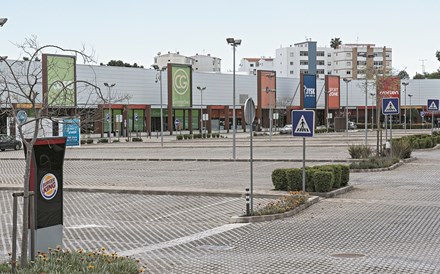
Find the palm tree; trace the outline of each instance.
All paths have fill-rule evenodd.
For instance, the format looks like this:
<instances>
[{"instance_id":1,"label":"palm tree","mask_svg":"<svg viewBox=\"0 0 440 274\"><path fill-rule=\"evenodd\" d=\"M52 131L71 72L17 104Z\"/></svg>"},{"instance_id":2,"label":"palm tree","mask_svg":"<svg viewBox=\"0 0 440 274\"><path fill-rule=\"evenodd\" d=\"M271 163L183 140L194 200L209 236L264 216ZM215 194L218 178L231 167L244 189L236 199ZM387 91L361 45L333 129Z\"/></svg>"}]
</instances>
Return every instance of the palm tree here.
<instances>
[{"instance_id":1,"label":"palm tree","mask_svg":"<svg viewBox=\"0 0 440 274\"><path fill-rule=\"evenodd\" d=\"M343 42L339 39L341 38L332 38L330 42L330 47L334 49L337 49L342 43Z\"/></svg>"},{"instance_id":2,"label":"palm tree","mask_svg":"<svg viewBox=\"0 0 440 274\"><path fill-rule=\"evenodd\" d=\"M438 60L439 62L440 60L440 51L438 51L440 50L436 51L436 57Z\"/></svg>"}]
</instances>

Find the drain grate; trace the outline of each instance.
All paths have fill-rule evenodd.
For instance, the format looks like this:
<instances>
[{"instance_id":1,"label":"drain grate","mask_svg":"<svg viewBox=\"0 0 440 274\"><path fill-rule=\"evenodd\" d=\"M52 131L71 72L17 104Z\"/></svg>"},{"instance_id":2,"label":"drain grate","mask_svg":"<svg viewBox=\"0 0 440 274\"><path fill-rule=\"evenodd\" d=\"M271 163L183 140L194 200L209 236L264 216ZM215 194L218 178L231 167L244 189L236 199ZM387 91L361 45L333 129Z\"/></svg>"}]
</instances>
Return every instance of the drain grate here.
<instances>
[{"instance_id":1,"label":"drain grate","mask_svg":"<svg viewBox=\"0 0 440 274\"><path fill-rule=\"evenodd\" d=\"M230 250L234 248L234 247L223 245L201 245L203 246L198 246L198 248L207 250L220 251Z\"/></svg>"},{"instance_id":2,"label":"drain grate","mask_svg":"<svg viewBox=\"0 0 440 274\"><path fill-rule=\"evenodd\" d=\"M365 254L353 253L339 253L335 254L331 254L330 256L338 258L360 258L365 256Z\"/></svg>"}]
</instances>

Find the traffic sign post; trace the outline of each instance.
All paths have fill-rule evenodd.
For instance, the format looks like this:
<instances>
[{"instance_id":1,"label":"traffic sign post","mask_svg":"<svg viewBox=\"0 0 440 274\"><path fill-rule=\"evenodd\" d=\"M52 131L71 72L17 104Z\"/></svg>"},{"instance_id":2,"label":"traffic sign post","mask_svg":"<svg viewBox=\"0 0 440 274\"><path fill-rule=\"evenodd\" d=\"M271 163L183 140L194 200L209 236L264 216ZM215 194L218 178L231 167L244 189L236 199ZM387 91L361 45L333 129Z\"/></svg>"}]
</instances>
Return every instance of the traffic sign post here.
<instances>
[{"instance_id":1,"label":"traffic sign post","mask_svg":"<svg viewBox=\"0 0 440 274\"><path fill-rule=\"evenodd\" d=\"M303 137L303 162L302 179L302 183L303 191L306 192L305 181L306 176L305 171L305 164L306 142L306 138L312 137L314 136L315 120L315 112L312 110L299 110L295 111L292 111L292 136Z\"/></svg>"},{"instance_id":2,"label":"traffic sign post","mask_svg":"<svg viewBox=\"0 0 440 274\"><path fill-rule=\"evenodd\" d=\"M434 130L434 113L435 111L439 111L439 106L440 106L439 102L440 100L436 99L428 99L427 106L428 111L431 111L432 113L432 133Z\"/></svg>"},{"instance_id":3,"label":"traffic sign post","mask_svg":"<svg viewBox=\"0 0 440 274\"><path fill-rule=\"evenodd\" d=\"M392 115L401 113L400 112L400 107L399 98L382 98L382 112L385 116L386 117L386 115L389 115L390 125L390 139L389 143L390 151L390 156L392 157L393 150L392 149Z\"/></svg>"},{"instance_id":4,"label":"traffic sign post","mask_svg":"<svg viewBox=\"0 0 440 274\"><path fill-rule=\"evenodd\" d=\"M253 215L253 138L252 140L253 134L253 122L255 118L255 105L252 99L253 98L248 98L245 103L244 109L245 117L245 121L247 125L250 125L250 131L249 129L250 135L250 215ZM246 213L249 214L249 212Z\"/></svg>"}]
</instances>

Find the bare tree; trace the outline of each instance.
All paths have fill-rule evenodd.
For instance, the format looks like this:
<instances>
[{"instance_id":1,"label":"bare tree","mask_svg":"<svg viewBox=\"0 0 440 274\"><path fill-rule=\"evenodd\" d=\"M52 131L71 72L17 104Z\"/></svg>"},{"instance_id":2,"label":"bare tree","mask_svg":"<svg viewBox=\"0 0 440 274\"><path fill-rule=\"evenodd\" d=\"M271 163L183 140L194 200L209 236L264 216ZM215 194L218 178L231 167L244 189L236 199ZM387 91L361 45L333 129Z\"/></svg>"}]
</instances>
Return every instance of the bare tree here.
<instances>
[{"instance_id":1,"label":"bare tree","mask_svg":"<svg viewBox=\"0 0 440 274\"><path fill-rule=\"evenodd\" d=\"M79 117L82 111L87 111L98 103L105 103L108 97L103 94L95 81L84 81L74 79L70 81L55 80L48 85L47 92L43 94L42 82L44 71L40 61L43 53L63 54L73 55L76 59L80 59L86 64L94 63L93 52L87 54L84 46L81 50L63 48L56 45L50 45L38 46L36 36L25 40L22 44L16 44L26 56L25 61L12 61L0 56L0 110L16 123L19 106L26 105L33 117L22 123L17 123L17 133L25 147L26 162L23 183L24 194L23 207L23 222L21 252L21 265L26 266L28 260L27 253L28 248L29 186L32 154L34 144L39 136L46 136L44 121L60 122L57 117ZM79 109L75 98L77 98L81 97L82 105ZM113 102L125 100L124 95L119 98L112 98ZM56 65L47 63L47 70ZM75 61L70 66L76 67Z\"/></svg>"}]
</instances>

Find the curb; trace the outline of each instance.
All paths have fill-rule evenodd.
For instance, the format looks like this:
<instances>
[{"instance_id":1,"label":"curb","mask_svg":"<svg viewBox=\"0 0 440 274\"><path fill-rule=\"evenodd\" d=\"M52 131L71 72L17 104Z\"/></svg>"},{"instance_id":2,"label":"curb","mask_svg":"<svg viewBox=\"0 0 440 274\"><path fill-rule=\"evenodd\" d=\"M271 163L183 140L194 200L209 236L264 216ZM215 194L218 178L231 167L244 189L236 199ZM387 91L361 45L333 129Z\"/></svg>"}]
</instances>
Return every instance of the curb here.
<instances>
[{"instance_id":1,"label":"curb","mask_svg":"<svg viewBox=\"0 0 440 274\"><path fill-rule=\"evenodd\" d=\"M186 158L182 159L162 158L137 158L100 158L64 158L65 161L122 161L132 162L136 161L143 162L249 162L249 159L214 159L206 158L190 159ZM352 163L351 158L350 160L336 159L307 159L306 162L315 163ZM253 159L253 162L302 162L302 159ZM26 160L23 158L16 158L11 157L7 158L0 158L0 160Z\"/></svg>"},{"instance_id":2,"label":"curb","mask_svg":"<svg viewBox=\"0 0 440 274\"><path fill-rule=\"evenodd\" d=\"M89 188L85 188L68 186L63 188L63 192L71 192L94 193L124 194L152 195L163 195L186 196L198 196L221 197L226 197L245 198L247 194L238 192L228 192L206 191L196 191L174 190L162 190L140 189L120 189L99 188L93 187ZM281 192L279 193L254 193L253 196L257 198L275 199L284 196L288 192ZM23 187L16 185L5 185L0 187L0 191L23 191Z\"/></svg>"},{"instance_id":3,"label":"curb","mask_svg":"<svg viewBox=\"0 0 440 274\"><path fill-rule=\"evenodd\" d=\"M405 163L409 163L414 161L418 159L415 157L410 157L412 158L400 160L399 162L389 167L385 168L367 169L350 169L350 172L356 173L367 172L377 172L390 171L395 169L401 166Z\"/></svg>"},{"instance_id":4,"label":"curb","mask_svg":"<svg viewBox=\"0 0 440 274\"><path fill-rule=\"evenodd\" d=\"M301 205L287 212L275 214L259 216L235 216L231 217L230 222L231 223L250 223L263 222L287 218L292 216L298 213L312 205L318 202L319 202L319 197L315 196L308 198L308 201Z\"/></svg>"},{"instance_id":5,"label":"curb","mask_svg":"<svg viewBox=\"0 0 440 274\"><path fill-rule=\"evenodd\" d=\"M309 192L310 195L319 196L319 197L328 198L332 198L345 193L352 191L354 187L353 185L349 185L332 191L330 192L320 193L322 192Z\"/></svg>"}]
</instances>

